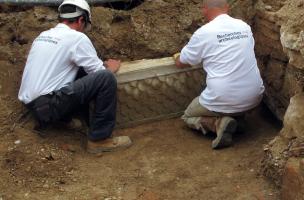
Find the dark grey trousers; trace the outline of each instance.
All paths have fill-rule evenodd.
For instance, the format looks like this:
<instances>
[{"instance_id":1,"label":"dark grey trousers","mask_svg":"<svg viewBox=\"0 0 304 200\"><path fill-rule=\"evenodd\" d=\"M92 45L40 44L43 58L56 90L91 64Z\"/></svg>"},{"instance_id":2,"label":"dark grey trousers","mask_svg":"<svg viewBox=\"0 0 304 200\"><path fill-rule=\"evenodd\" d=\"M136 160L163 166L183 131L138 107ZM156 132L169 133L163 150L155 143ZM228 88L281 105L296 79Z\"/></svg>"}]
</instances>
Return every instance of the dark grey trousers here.
<instances>
[{"instance_id":1,"label":"dark grey trousers","mask_svg":"<svg viewBox=\"0 0 304 200\"><path fill-rule=\"evenodd\" d=\"M26 107L30 109L42 128L46 127L49 124L59 121L63 121L68 118L74 113L82 108L87 107L91 101L95 101L95 107L93 112L91 115L89 122L90 129L88 135L88 140L95 141L105 139L111 136L113 130L115 125L117 97L117 84L116 79L113 73L107 70L101 70L85 76L71 83L67 86L60 89L49 94L38 97L38 98L26 105Z\"/></svg>"}]
</instances>

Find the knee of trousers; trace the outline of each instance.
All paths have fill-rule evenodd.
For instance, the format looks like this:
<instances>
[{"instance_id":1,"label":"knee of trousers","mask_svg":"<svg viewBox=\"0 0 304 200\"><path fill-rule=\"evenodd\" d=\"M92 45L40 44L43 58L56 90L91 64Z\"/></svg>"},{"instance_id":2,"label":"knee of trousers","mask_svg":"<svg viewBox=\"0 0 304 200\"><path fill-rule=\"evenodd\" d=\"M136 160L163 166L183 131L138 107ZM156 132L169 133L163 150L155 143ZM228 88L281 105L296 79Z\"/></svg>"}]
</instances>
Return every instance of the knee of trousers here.
<instances>
[{"instance_id":1,"label":"knee of trousers","mask_svg":"<svg viewBox=\"0 0 304 200\"><path fill-rule=\"evenodd\" d=\"M103 83L103 84L110 88L115 88L116 90L117 86L117 81L115 76L111 71L107 70L101 70L96 72L95 71L97 78L97 80L101 80L103 81L98 81L98 83L104 82Z\"/></svg>"}]
</instances>

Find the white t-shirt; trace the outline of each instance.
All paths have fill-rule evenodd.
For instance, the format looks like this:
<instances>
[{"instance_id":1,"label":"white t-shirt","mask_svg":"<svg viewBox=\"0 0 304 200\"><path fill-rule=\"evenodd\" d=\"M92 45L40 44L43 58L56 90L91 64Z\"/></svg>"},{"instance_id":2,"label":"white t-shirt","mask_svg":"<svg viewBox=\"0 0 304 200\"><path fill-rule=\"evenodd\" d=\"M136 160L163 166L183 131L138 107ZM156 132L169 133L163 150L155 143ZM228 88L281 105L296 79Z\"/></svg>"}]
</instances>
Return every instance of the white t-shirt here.
<instances>
[{"instance_id":1,"label":"white t-shirt","mask_svg":"<svg viewBox=\"0 0 304 200\"><path fill-rule=\"evenodd\" d=\"M70 28L66 24L59 23L57 26L49 30L42 32L34 41L30 50L24 71L21 85L18 96L19 100L27 104L38 97L59 89L67 85L67 83L74 81L78 71L79 67L83 67L86 72L90 73L105 69L102 62L98 57L96 51L89 38L84 34Z\"/></svg>"},{"instance_id":2,"label":"white t-shirt","mask_svg":"<svg viewBox=\"0 0 304 200\"><path fill-rule=\"evenodd\" d=\"M246 111L255 107L260 103L264 90L263 82L261 78L254 52L254 41L250 26L241 20L235 19L226 14L222 14L196 31L186 46L182 49L180 59L182 63L194 65L202 64L207 73L206 84L207 86L201 94L199 100L200 104L209 110L224 113L236 113Z\"/></svg>"}]
</instances>

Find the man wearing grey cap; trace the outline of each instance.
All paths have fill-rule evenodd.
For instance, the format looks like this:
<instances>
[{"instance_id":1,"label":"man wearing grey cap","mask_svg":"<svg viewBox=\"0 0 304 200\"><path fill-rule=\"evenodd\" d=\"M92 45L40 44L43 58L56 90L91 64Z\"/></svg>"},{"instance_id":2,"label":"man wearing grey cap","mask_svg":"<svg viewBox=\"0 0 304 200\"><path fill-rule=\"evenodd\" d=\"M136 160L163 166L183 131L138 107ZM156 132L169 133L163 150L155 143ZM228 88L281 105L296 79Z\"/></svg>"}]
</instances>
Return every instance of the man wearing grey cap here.
<instances>
[{"instance_id":1,"label":"man wearing grey cap","mask_svg":"<svg viewBox=\"0 0 304 200\"><path fill-rule=\"evenodd\" d=\"M33 114L39 125L43 129L49 125L68 118L79 108L89 104L90 101L95 101L95 109L91 116L89 124L90 128L88 133L87 152L94 153L116 150L121 148L131 146L131 140L128 136L112 137L112 132L115 126L116 106L116 95L117 85L114 73L117 72L120 66L120 61L111 59L104 62L98 58L96 51L88 37L83 32L91 25L91 14L89 4L84 0L66 0L58 7L59 15L59 24L55 27L41 33L34 41L30 50L24 71L18 97ZM75 80L80 67L88 74L80 79Z\"/></svg>"}]
</instances>

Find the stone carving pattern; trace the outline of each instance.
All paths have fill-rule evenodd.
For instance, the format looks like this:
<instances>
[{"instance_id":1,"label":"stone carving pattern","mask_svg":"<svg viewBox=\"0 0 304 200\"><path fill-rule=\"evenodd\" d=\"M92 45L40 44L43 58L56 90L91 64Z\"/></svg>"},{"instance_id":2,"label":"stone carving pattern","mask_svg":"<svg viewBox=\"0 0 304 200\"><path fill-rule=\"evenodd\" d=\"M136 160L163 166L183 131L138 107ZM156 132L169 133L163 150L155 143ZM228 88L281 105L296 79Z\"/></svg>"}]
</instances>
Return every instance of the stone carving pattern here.
<instances>
[{"instance_id":1,"label":"stone carving pattern","mask_svg":"<svg viewBox=\"0 0 304 200\"><path fill-rule=\"evenodd\" d=\"M176 73L163 76L154 77L143 80L137 80L121 84L118 85L118 98L117 121L117 126L127 126L131 124L158 119L168 118L173 115L178 115L182 113L193 98L199 95L203 88L202 84L204 80L203 69L198 69L198 70Z\"/></svg>"}]
</instances>

